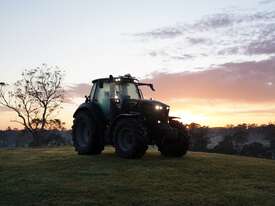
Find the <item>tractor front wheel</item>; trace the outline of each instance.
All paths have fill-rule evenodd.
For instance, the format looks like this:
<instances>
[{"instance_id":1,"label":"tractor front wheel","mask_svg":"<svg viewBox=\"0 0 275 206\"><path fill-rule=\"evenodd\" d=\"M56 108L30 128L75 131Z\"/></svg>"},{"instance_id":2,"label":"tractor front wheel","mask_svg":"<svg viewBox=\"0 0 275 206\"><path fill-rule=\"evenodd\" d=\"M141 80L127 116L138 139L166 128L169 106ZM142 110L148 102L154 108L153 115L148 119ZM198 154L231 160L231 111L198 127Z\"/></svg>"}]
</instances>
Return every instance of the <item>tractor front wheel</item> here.
<instances>
[{"instance_id":1,"label":"tractor front wheel","mask_svg":"<svg viewBox=\"0 0 275 206\"><path fill-rule=\"evenodd\" d=\"M133 159L140 158L144 155L148 147L147 144L147 135L146 128L145 128L140 120L136 118L124 118L120 120L119 119L114 129L113 135L114 141L114 145L116 152L120 157L125 158Z\"/></svg>"},{"instance_id":2,"label":"tractor front wheel","mask_svg":"<svg viewBox=\"0 0 275 206\"><path fill-rule=\"evenodd\" d=\"M184 125L178 121L174 120L170 120L169 128L164 132L163 136L157 146L162 155L166 157L180 157L186 154L189 147L189 136L187 131Z\"/></svg>"}]
</instances>

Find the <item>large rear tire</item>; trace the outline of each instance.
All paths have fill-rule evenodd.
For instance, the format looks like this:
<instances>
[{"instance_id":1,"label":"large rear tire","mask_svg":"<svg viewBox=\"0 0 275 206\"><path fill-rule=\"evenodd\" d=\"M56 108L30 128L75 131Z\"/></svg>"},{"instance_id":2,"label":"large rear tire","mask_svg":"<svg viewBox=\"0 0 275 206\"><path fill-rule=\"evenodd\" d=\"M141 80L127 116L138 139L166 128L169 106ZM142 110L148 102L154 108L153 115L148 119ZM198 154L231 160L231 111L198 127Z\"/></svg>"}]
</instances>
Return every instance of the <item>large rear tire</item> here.
<instances>
[{"instance_id":1,"label":"large rear tire","mask_svg":"<svg viewBox=\"0 0 275 206\"><path fill-rule=\"evenodd\" d=\"M148 148L147 133L146 128L143 126L142 121L136 118L124 118L120 120L119 119L114 129L113 135L114 141L114 145L116 152L120 157L125 158L133 159L140 158L143 156Z\"/></svg>"},{"instance_id":2,"label":"large rear tire","mask_svg":"<svg viewBox=\"0 0 275 206\"><path fill-rule=\"evenodd\" d=\"M96 122L92 117L91 115L86 113L87 112L78 112L75 117L72 128L72 138L75 149L78 153L78 154L93 155L99 154L103 151L104 147L103 143L102 143L100 134L97 127Z\"/></svg>"},{"instance_id":3,"label":"large rear tire","mask_svg":"<svg viewBox=\"0 0 275 206\"><path fill-rule=\"evenodd\" d=\"M166 131L161 140L158 144L158 149L164 157L180 157L186 154L189 147L189 136L187 131L184 125L178 121L174 120L170 120L169 127Z\"/></svg>"}]
</instances>

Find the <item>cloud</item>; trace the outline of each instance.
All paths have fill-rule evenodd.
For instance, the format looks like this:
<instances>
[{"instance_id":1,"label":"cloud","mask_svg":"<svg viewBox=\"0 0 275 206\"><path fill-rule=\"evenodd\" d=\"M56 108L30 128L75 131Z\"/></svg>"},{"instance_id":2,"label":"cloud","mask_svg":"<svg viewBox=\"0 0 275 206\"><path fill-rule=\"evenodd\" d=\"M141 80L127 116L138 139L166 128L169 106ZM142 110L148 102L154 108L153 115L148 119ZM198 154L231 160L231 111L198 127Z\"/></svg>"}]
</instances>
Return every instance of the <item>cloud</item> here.
<instances>
[{"instance_id":1,"label":"cloud","mask_svg":"<svg viewBox=\"0 0 275 206\"><path fill-rule=\"evenodd\" d=\"M163 50L160 50L158 51L153 50L148 53L151 57L156 57L160 56L164 57L170 55L168 53Z\"/></svg>"},{"instance_id":2,"label":"cloud","mask_svg":"<svg viewBox=\"0 0 275 206\"><path fill-rule=\"evenodd\" d=\"M148 55L158 60L159 68L172 68L174 73L177 67L177 71L181 71L185 67L190 67L190 65L197 65L194 67L207 67L213 64L223 64L227 62L239 62L241 57L242 61L260 60L264 58L269 58L275 54L275 11L247 12L234 11L230 12L223 12L205 16L196 21L190 23L186 22L181 23L170 26L158 28L151 31L134 34L137 36L148 41L143 41L144 48Z\"/></svg>"},{"instance_id":3,"label":"cloud","mask_svg":"<svg viewBox=\"0 0 275 206\"><path fill-rule=\"evenodd\" d=\"M205 30L214 29L225 27L233 24L235 20L234 16L229 14L224 14L220 13L218 14L206 16L195 22L191 24L184 23L175 25L176 26L169 26L156 29L146 32L133 34L136 36L153 38L166 39L170 39L185 35L191 32L197 31L201 31ZM191 37L187 37L191 39L193 38Z\"/></svg>"},{"instance_id":4,"label":"cloud","mask_svg":"<svg viewBox=\"0 0 275 206\"><path fill-rule=\"evenodd\" d=\"M158 91L155 97L160 99L172 101L174 99L192 98L201 99L222 99L237 102L246 102L250 103L261 102L271 102L275 103L275 57L271 58L271 59L258 62L253 61L240 63L229 63L218 66L214 68L203 71L193 72L169 73L160 73L156 72L151 75L152 79L146 79L146 81L153 82Z\"/></svg>"},{"instance_id":5,"label":"cloud","mask_svg":"<svg viewBox=\"0 0 275 206\"><path fill-rule=\"evenodd\" d=\"M154 57L169 58L170 59L181 60L192 59L194 56L192 54L184 53L180 54L172 55L164 51L151 51L147 54L149 54L149 56Z\"/></svg>"},{"instance_id":6,"label":"cloud","mask_svg":"<svg viewBox=\"0 0 275 206\"><path fill-rule=\"evenodd\" d=\"M249 38L243 39L245 43L241 44L241 39L239 42L236 46L228 47L225 48L219 51L218 54L223 55L241 54L254 55L260 55L264 54L267 55L272 54L270 55L275 54L275 23L271 23L267 24L263 24L257 31L254 31L253 36L248 36L252 39L247 39ZM275 17L274 20L275 22Z\"/></svg>"},{"instance_id":7,"label":"cloud","mask_svg":"<svg viewBox=\"0 0 275 206\"><path fill-rule=\"evenodd\" d=\"M188 54L184 54L180 55L176 55L178 56L174 55L176 56L171 55L170 58L180 60L192 59L194 57L192 55Z\"/></svg>"},{"instance_id":8,"label":"cloud","mask_svg":"<svg viewBox=\"0 0 275 206\"><path fill-rule=\"evenodd\" d=\"M275 0L263 0L258 3L263 4L267 4L274 3L275 1Z\"/></svg>"},{"instance_id":9,"label":"cloud","mask_svg":"<svg viewBox=\"0 0 275 206\"><path fill-rule=\"evenodd\" d=\"M249 24L262 21L271 21L275 19L275 11L270 11L266 12L259 12L247 14L237 13L218 13L211 15L204 16L200 19L192 23L184 23L178 24L174 26L169 26L155 29L147 32L133 34L136 36L145 37L158 38L162 39L163 38L174 38L198 31L203 31L216 30L221 28L225 28L233 26L236 26L236 24L246 23ZM193 37L188 37L191 38Z\"/></svg>"},{"instance_id":10,"label":"cloud","mask_svg":"<svg viewBox=\"0 0 275 206\"><path fill-rule=\"evenodd\" d=\"M204 44L211 43L211 40L210 39L202 38L187 37L186 39L190 42L189 43L193 45L198 44Z\"/></svg>"},{"instance_id":11,"label":"cloud","mask_svg":"<svg viewBox=\"0 0 275 206\"><path fill-rule=\"evenodd\" d=\"M183 34L184 30L183 28L171 27L164 27L166 28L161 28L153 30L148 32L140 33L135 34L135 36L146 37L161 38L159 39L173 38L179 36Z\"/></svg>"},{"instance_id":12,"label":"cloud","mask_svg":"<svg viewBox=\"0 0 275 206\"><path fill-rule=\"evenodd\" d=\"M265 40L261 41L261 40L253 42L248 45L246 50L248 54L274 54L275 52L275 36L271 39Z\"/></svg>"},{"instance_id":13,"label":"cloud","mask_svg":"<svg viewBox=\"0 0 275 206\"><path fill-rule=\"evenodd\" d=\"M207 16L203 18L197 22L195 22L192 26L196 29L201 31L211 29L216 29L225 27L230 26L236 21L236 17L232 14L222 13L218 13L218 14Z\"/></svg>"},{"instance_id":14,"label":"cloud","mask_svg":"<svg viewBox=\"0 0 275 206\"><path fill-rule=\"evenodd\" d=\"M82 83L78 83L80 84L75 84L71 86L68 86L65 90L65 95L64 102L67 103L73 103L73 100L77 98L84 98L85 95L89 95L89 93L91 89L91 85L90 84Z\"/></svg>"}]
</instances>

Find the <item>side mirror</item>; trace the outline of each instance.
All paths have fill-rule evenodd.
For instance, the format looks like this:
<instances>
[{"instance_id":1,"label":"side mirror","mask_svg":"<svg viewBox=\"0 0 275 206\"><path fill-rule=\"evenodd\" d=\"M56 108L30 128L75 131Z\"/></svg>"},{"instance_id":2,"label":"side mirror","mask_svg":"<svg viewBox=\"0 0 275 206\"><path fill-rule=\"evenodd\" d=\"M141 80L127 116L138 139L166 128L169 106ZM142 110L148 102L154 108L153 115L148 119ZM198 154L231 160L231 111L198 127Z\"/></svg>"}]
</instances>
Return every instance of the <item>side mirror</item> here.
<instances>
[{"instance_id":1,"label":"side mirror","mask_svg":"<svg viewBox=\"0 0 275 206\"><path fill-rule=\"evenodd\" d=\"M90 96L85 95L85 103L88 103L90 100Z\"/></svg>"},{"instance_id":2,"label":"side mirror","mask_svg":"<svg viewBox=\"0 0 275 206\"><path fill-rule=\"evenodd\" d=\"M153 85L154 84L149 84L150 87L152 91L155 91L155 89Z\"/></svg>"}]
</instances>

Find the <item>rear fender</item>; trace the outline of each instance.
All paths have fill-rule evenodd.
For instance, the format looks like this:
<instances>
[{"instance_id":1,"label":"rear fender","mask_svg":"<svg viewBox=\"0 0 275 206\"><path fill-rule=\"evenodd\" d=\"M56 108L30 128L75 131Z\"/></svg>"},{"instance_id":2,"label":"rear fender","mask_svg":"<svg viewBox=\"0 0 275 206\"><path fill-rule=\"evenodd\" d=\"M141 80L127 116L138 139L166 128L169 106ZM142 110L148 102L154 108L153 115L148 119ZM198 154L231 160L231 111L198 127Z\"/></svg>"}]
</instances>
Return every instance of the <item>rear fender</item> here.
<instances>
[{"instance_id":1,"label":"rear fender","mask_svg":"<svg viewBox=\"0 0 275 206\"><path fill-rule=\"evenodd\" d=\"M106 122L106 120L104 116L104 114L101 110L100 108L96 103L92 102L86 102L88 103L84 103L80 105L74 113L73 115L74 119L76 115L78 112L86 112L90 114L93 118L95 118L96 121L105 122Z\"/></svg>"},{"instance_id":2,"label":"rear fender","mask_svg":"<svg viewBox=\"0 0 275 206\"><path fill-rule=\"evenodd\" d=\"M92 102L88 102L80 105L73 115L74 119L79 112L84 112L88 114L95 120L97 131L98 133L99 131L100 135L104 136L104 133L106 126L107 123L103 113L100 108L96 103Z\"/></svg>"}]
</instances>

